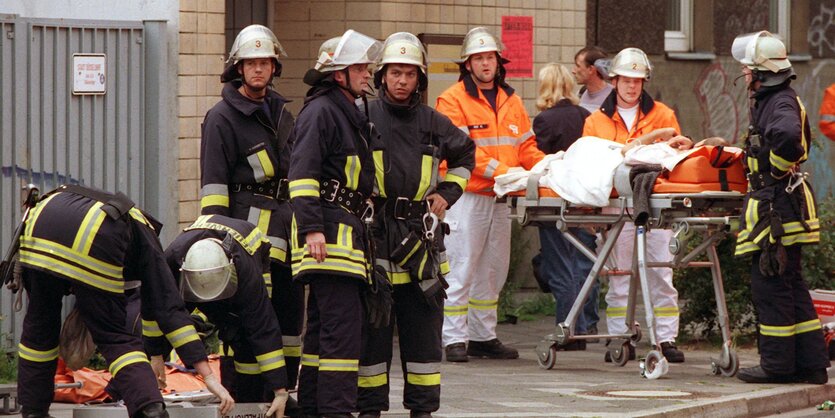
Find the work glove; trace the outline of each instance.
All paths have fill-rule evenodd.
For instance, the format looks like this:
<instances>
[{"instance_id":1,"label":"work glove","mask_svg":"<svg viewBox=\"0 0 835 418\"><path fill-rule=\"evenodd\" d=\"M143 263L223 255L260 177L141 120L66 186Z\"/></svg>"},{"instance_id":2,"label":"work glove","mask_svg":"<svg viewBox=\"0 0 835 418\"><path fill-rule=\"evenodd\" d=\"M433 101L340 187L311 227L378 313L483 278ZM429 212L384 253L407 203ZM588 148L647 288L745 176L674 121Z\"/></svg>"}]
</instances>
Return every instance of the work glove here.
<instances>
[{"instance_id":1,"label":"work glove","mask_svg":"<svg viewBox=\"0 0 835 418\"><path fill-rule=\"evenodd\" d=\"M781 241L781 237L785 235L782 219L779 212L771 211L769 220L770 236L763 239L764 244L760 258L759 267L761 272L768 277L780 276L784 273L787 262L787 257L785 249Z\"/></svg>"},{"instance_id":2,"label":"work glove","mask_svg":"<svg viewBox=\"0 0 835 418\"><path fill-rule=\"evenodd\" d=\"M266 413L266 417L283 418L287 401L289 397L289 393L284 389L277 389L274 393L274 398L269 408Z\"/></svg>"},{"instance_id":3,"label":"work glove","mask_svg":"<svg viewBox=\"0 0 835 418\"><path fill-rule=\"evenodd\" d=\"M166 378L166 371L164 359L162 355L157 356L151 356L150 363L158 384L159 389L164 389L167 387Z\"/></svg>"},{"instance_id":4,"label":"work glove","mask_svg":"<svg viewBox=\"0 0 835 418\"><path fill-rule=\"evenodd\" d=\"M392 302L392 285L389 281L386 273L382 266L375 266L371 273L370 282L363 293L363 301L366 312L367 322L374 328L382 328L388 326L390 322L390 317Z\"/></svg>"},{"instance_id":5,"label":"work glove","mask_svg":"<svg viewBox=\"0 0 835 418\"><path fill-rule=\"evenodd\" d=\"M224 415L230 412L234 408L235 402L227 390L222 385L218 379L213 373L204 377L204 381L209 391L219 399L220 403L220 412Z\"/></svg>"}]
</instances>

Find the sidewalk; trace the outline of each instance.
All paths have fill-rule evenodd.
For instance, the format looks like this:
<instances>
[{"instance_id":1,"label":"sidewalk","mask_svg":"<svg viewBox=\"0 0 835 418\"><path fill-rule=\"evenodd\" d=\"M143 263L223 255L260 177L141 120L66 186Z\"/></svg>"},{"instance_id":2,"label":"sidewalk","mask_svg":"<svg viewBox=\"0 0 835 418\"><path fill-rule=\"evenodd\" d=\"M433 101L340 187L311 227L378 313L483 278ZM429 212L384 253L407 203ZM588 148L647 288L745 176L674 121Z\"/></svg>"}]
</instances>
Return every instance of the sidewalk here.
<instances>
[{"instance_id":1,"label":"sidewalk","mask_svg":"<svg viewBox=\"0 0 835 418\"><path fill-rule=\"evenodd\" d=\"M472 359L467 363L442 363L442 407L433 416L440 418L533 417L714 417L759 416L796 411L792 416L835 416L835 411L814 411L814 406L828 399L835 400L835 373L830 369L831 383L824 385L770 385L746 384L737 379L711 375L710 357L719 353L702 350L685 350L686 362L682 364L671 364L669 374L651 382L639 375L638 361L631 361L622 368L603 362L604 344L590 344L585 352L558 352L556 367L551 370L540 369L533 349L541 337L552 331L553 317L546 317L539 320L498 327L501 341L520 350L520 360L490 360ZM403 379L398 360L392 365L391 390L391 409L384 417L408 417L408 412L402 408ZM58 418L71 418L73 405L54 404L51 414ZM758 357L755 350L739 351L742 367L755 365ZM646 355L648 343L644 340L638 344L638 356Z\"/></svg>"}]
</instances>

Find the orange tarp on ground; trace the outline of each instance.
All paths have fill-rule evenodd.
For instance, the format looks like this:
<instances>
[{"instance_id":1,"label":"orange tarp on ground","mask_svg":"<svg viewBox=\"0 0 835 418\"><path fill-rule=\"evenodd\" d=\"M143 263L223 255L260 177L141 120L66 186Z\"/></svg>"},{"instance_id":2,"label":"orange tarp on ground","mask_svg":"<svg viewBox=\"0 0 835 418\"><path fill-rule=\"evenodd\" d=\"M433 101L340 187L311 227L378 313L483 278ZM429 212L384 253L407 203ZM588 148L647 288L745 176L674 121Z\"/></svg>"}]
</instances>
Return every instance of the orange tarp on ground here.
<instances>
[{"instance_id":1,"label":"orange tarp on ground","mask_svg":"<svg viewBox=\"0 0 835 418\"><path fill-rule=\"evenodd\" d=\"M64 384L78 382L82 382L82 388L73 388L59 389L55 391L54 402L81 404L89 402L102 401L108 398L105 388L111 378L110 372L103 370L99 371L84 368L74 371L67 368L63 361L59 359L58 366L54 380L56 384ZM175 368L166 366L166 379L167 387L162 393L183 392L200 390L206 388L201 376L186 372L182 372ZM215 375L220 376L220 362L218 356L213 355L209 357L209 364Z\"/></svg>"}]
</instances>

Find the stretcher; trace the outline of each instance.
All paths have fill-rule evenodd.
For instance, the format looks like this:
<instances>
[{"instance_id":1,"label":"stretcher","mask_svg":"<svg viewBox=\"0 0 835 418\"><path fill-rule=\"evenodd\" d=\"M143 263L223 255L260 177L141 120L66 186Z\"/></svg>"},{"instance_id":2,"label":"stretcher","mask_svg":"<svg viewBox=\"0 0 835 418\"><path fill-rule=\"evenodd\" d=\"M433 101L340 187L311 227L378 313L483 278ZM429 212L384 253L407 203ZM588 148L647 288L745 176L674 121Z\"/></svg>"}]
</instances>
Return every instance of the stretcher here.
<instances>
[{"instance_id":1,"label":"stretcher","mask_svg":"<svg viewBox=\"0 0 835 418\"><path fill-rule=\"evenodd\" d=\"M639 364L641 375L649 379L655 379L667 373L669 367L659 348L655 333L655 319L647 279L647 269L654 267L686 268L699 267L711 269L719 323L723 340L722 349L718 356L711 359L712 372L717 375L734 376L739 368L738 356L732 344L721 271L716 246L727 234L738 230L744 194L738 191L710 191L679 193L657 193L658 185L650 198L650 214L647 224L636 227L635 248L631 270L615 270L608 259L626 222L632 222L633 197L624 193L619 197L611 197L606 208L578 207L559 197L549 189L537 188L536 181L531 181L524 196L510 197L508 201L514 217L524 226L533 222L555 224L563 233L566 239L594 263L565 321L557 325L554 333L545 336L536 347L539 365L550 370L556 363L557 345L583 339L604 338L612 339L607 348L614 364L623 367L629 360L629 343L640 341L643 332L635 321L637 302L637 289L641 289L651 349ZM626 317L627 332L623 334L593 335L575 335L576 318L581 311L595 280L604 275L622 275L630 277ZM648 262L646 250L646 229L670 229L674 232L669 247L673 256L671 262ZM568 227L592 227L606 231L603 245L596 254L568 231ZM688 240L698 234L702 235L702 241L692 249L688 248ZM707 260L700 258L703 253Z\"/></svg>"}]
</instances>

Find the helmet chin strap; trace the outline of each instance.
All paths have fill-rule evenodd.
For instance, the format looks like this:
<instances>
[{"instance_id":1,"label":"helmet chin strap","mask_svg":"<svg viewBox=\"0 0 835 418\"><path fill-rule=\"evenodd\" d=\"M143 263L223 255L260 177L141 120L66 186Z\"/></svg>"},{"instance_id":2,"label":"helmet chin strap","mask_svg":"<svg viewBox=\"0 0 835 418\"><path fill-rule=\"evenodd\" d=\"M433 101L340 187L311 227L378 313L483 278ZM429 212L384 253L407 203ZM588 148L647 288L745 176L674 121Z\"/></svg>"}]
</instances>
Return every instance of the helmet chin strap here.
<instances>
[{"instance_id":1,"label":"helmet chin strap","mask_svg":"<svg viewBox=\"0 0 835 418\"><path fill-rule=\"evenodd\" d=\"M616 88L616 93L618 98L625 103L628 103L625 97L621 95L620 90L619 92ZM634 104L637 105L640 101L640 99L641 95L640 94Z\"/></svg>"},{"instance_id":2,"label":"helmet chin strap","mask_svg":"<svg viewBox=\"0 0 835 418\"><path fill-rule=\"evenodd\" d=\"M356 99L364 96L362 91L360 92L354 92L351 86L350 70L346 67L345 69L341 70L345 75L345 86L340 85L342 84L337 83L338 87L342 89L348 93Z\"/></svg>"}]
</instances>

